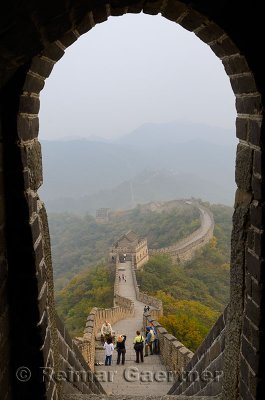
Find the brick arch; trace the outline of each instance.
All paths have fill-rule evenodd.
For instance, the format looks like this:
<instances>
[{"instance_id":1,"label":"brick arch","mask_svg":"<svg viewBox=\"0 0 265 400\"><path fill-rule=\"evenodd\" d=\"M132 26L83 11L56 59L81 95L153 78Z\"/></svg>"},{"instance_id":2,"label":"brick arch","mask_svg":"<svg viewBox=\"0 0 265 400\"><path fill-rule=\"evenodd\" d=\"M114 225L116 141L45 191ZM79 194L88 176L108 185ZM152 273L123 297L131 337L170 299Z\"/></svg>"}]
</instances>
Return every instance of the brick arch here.
<instances>
[{"instance_id":1,"label":"brick arch","mask_svg":"<svg viewBox=\"0 0 265 400\"><path fill-rule=\"evenodd\" d=\"M210 18L180 1L164 1L160 0L147 2L115 1L107 3L98 1L92 2L77 2L71 9L67 10L58 17L59 28L55 29L53 21L44 32L39 32L43 37L43 50L21 69L20 76L22 92L18 103L17 125L12 128L17 129L17 148L24 172L20 178L26 198L28 213L30 233L34 255L35 270L32 276L37 272L38 308L39 313L36 317L44 350L43 359L44 365L56 365L56 355L50 353L51 340L47 331L54 323L53 316L47 312L47 306L52 309L53 288L51 270L47 274L47 267L50 263L48 226L44 208L38 197L37 191L42 183L41 149L37 139L38 131L39 93L43 89L45 80L51 73L54 65L63 55L65 49L76 41L79 36L87 32L97 24L106 21L109 16L118 16L128 13L144 13L152 15L159 14L191 31L208 45L221 60L230 79L231 85L236 97L236 107L238 115L236 122L236 133L240 141L238 146L235 175L238 188L236 193L233 234L232 239L230 320L228 328L227 343L226 374L224 388L226 395L237 392L240 362L246 369L250 365L256 374L259 367L252 361L256 354L255 340L261 340L253 335L253 326L257 326L260 283L261 279L261 242L262 238L261 203L263 199L262 190L261 134L262 114L261 96L256 87L255 80L242 51L240 51L226 32ZM251 371L248 376L240 376L241 390L255 390L250 388ZM245 329L242 337L243 319ZM93 8L87 3L94 4Z\"/></svg>"}]
</instances>

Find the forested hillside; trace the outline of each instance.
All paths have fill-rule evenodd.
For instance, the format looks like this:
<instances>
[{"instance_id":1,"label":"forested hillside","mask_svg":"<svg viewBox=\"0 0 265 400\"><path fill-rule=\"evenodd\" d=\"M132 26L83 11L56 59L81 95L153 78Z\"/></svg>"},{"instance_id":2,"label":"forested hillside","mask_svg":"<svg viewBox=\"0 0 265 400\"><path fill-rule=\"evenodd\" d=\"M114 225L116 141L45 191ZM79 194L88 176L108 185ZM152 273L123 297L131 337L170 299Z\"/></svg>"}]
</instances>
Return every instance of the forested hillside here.
<instances>
[{"instance_id":1,"label":"forested hillside","mask_svg":"<svg viewBox=\"0 0 265 400\"><path fill-rule=\"evenodd\" d=\"M229 298L229 280L230 244L232 209L221 205L214 205L210 207L214 215L215 223L214 237L208 244L198 251L194 259L182 266L174 265L169 257L165 255L159 255L152 257L142 270L137 272L137 278L141 290L153 295L163 301L164 309L164 315L160 321L163 326L193 351L198 347L228 302Z\"/></svg>"},{"instance_id":2,"label":"forested hillside","mask_svg":"<svg viewBox=\"0 0 265 400\"><path fill-rule=\"evenodd\" d=\"M57 312L63 320L67 328L72 336L82 336L87 316L93 307L105 308L109 308L113 306L113 290L115 275L115 267L103 264L98 265L93 267L76 275L65 288L58 292L56 296L56 304Z\"/></svg>"},{"instance_id":3,"label":"forested hillside","mask_svg":"<svg viewBox=\"0 0 265 400\"><path fill-rule=\"evenodd\" d=\"M100 262L104 262L110 247L121 235L131 229L135 231L141 236L147 237L149 248L158 248L170 245L185 237L198 228L200 224L199 211L194 205L187 204L183 201L178 201L173 208L167 207L152 211L147 205L143 206L139 206L132 210L125 212L120 212L112 213L109 223L103 224L98 224L94 217L88 215L84 217L80 217L72 214L49 214L49 223L51 238L54 271L55 285L57 290L62 289L69 281L73 276L83 270Z\"/></svg>"}]
</instances>

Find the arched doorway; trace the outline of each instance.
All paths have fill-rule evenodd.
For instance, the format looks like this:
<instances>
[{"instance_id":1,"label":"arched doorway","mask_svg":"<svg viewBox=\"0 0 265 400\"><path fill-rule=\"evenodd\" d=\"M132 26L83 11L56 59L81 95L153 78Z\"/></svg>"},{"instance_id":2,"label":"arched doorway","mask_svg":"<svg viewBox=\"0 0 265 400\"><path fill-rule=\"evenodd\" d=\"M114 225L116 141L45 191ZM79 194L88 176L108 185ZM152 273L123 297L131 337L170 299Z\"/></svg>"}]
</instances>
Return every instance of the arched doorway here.
<instances>
[{"instance_id":1,"label":"arched doorway","mask_svg":"<svg viewBox=\"0 0 265 400\"><path fill-rule=\"evenodd\" d=\"M247 64L256 66L246 45L240 41L232 28L233 23L223 15L224 11L208 7L204 10L195 2L194 8L178 1L138 3L112 2L108 3L95 1L93 5L84 3L67 6L55 3L50 11L39 9L31 14L34 27L32 31L33 44L27 54L22 54L15 61L20 67L12 74L7 74L8 81L3 91L2 114L4 187L5 209L5 234L8 269L8 290L6 319L11 325L11 342L15 344L12 353L12 367L17 366L26 358L32 367L56 363L59 356L56 346L55 324L53 312L53 289L48 228L44 205L39 200L37 191L42 182L41 151L37 140L38 128L39 94L54 65L63 55L65 49L96 24L105 21L111 15L115 16L142 11L149 14L161 13L165 17L180 24L185 28L192 31L202 40L209 45L223 63L236 96L237 120L237 136L240 140L237 153L236 170L236 182L238 187L235 199L234 225L232 239L231 278L231 300L227 333L224 395L237 398L239 382L241 392L254 396L259 387L250 383L254 380L257 385L261 366L258 361L260 337L259 332L263 276L261 270L263 261L261 248L263 223L262 160L261 146L262 106L261 95L257 88L253 73ZM237 40L237 46L233 43L232 36ZM28 314L29 307L33 307L32 313ZM40 18L42 11L46 17ZM231 10L234 16L236 7ZM20 336L16 335L19 328Z\"/></svg>"}]
</instances>

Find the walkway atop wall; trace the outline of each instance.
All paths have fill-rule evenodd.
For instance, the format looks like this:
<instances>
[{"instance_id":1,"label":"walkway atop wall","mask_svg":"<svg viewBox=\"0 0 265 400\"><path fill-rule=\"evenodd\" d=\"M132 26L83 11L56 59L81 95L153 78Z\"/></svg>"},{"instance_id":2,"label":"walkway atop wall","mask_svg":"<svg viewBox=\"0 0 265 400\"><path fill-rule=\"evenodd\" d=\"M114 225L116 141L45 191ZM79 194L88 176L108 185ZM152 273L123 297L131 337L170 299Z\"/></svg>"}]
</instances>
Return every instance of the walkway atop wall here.
<instances>
[{"instance_id":1,"label":"walkway atop wall","mask_svg":"<svg viewBox=\"0 0 265 400\"><path fill-rule=\"evenodd\" d=\"M106 382L100 381L107 394L122 395L145 395L152 396L165 395L174 383L171 375L167 373L165 368L162 364L158 355L148 355L148 357L144 357L144 362L139 364L135 363L135 352L133 348L133 340L136 335L136 330L140 330L143 334L143 311L145 304L136 300L136 295L132 277L131 262L119 263L118 268L120 275L124 274L126 278L126 282L122 279L118 287L118 294L134 301L135 313L131 318L122 320L113 325L116 335L123 334L127 336L126 345L126 352L125 365L116 365L117 355L116 350L113 355L113 361L112 366L99 365L95 367L95 371L99 378L108 381ZM96 362L104 363L104 350L99 348L100 344L96 350Z\"/></svg>"},{"instance_id":2,"label":"walkway atop wall","mask_svg":"<svg viewBox=\"0 0 265 400\"><path fill-rule=\"evenodd\" d=\"M206 209L199 206L198 206L201 216L201 225L199 229L195 231L194 235L192 234L190 235L186 238L179 242L179 246L177 242L176 246L176 250L186 246L190 245L194 242L195 242L204 236L209 230L213 225L213 221L210 214L206 210Z\"/></svg>"}]
</instances>

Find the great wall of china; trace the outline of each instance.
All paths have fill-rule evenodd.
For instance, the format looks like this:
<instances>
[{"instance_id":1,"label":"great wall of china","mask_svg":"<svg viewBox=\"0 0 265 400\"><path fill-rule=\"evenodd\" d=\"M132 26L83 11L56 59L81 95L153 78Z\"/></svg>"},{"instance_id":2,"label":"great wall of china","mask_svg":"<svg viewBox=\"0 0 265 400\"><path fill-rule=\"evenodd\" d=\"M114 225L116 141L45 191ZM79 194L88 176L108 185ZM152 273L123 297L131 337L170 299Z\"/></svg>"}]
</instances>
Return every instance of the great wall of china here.
<instances>
[{"instance_id":1,"label":"great wall of china","mask_svg":"<svg viewBox=\"0 0 265 400\"><path fill-rule=\"evenodd\" d=\"M185 395L208 396L218 395L221 391L222 379L224 343L226 319L226 312L220 317L205 340L194 354L164 328L159 324L159 319L163 314L163 306L161 301L140 291L138 285L133 260L122 262L116 259L116 274L114 288L114 307L107 309L93 308L88 316L83 337L74 340L89 368L96 377L96 382L102 374L112 371L114 378L109 381L105 379L99 383L106 394L118 396L123 394L125 389L127 395L142 395L143 387L138 380L131 382L125 379L126 372L135 367L135 356L133 348L133 339L137 328L144 334L144 328L152 322L157 330L159 342L160 353L146 359L144 364L140 364L137 370L140 375L151 368L154 373L168 376L166 380L156 381L152 378L152 384L148 386L149 395L181 394ZM100 340L100 328L105 320L109 321L113 327L115 334L127 334L127 342L126 362L124 367L114 365L111 371L103 365L103 350ZM190 259L194 252L212 238L214 223L211 213L204 207L200 206L201 220L201 227L188 237L177 244L160 251L171 255L179 254L183 255L182 261ZM150 311L146 314L142 310L147 303L150 307ZM118 278L121 273L126 274L126 283ZM206 379L196 379L202 376Z\"/></svg>"}]
</instances>

